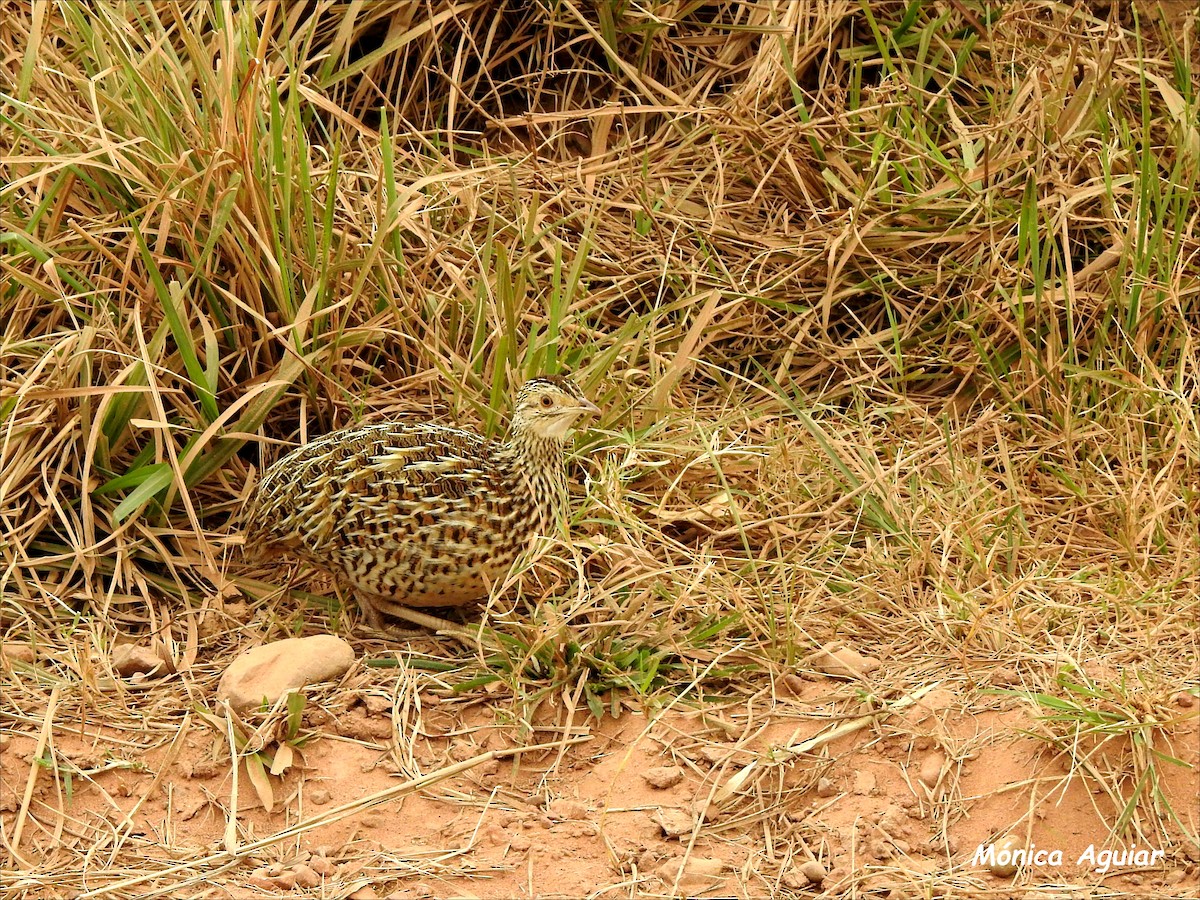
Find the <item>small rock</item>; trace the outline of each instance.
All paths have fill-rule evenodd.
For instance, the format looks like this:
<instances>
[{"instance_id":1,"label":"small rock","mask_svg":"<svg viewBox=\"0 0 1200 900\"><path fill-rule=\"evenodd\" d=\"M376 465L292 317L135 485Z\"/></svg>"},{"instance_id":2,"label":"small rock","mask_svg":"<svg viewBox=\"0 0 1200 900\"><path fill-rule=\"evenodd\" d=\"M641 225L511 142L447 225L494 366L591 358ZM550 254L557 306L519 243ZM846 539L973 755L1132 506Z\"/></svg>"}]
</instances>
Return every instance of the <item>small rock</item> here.
<instances>
[{"instance_id":1,"label":"small rock","mask_svg":"<svg viewBox=\"0 0 1200 900\"><path fill-rule=\"evenodd\" d=\"M653 816L653 820L659 827L664 837L677 839L685 835L691 835L696 824L692 814L680 808L664 808L660 807Z\"/></svg>"},{"instance_id":2,"label":"small rock","mask_svg":"<svg viewBox=\"0 0 1200 900\"><path fill-rule=\"evenodd\" d=\"M323 855L315 855L310 858L307 864L310 869L319 876L329 877L335 874L337 867L334 862Z\"/></svg>"},{"instance_id":3,"label":"small rock","mask_svg":"<svg viewBox=\"0 0 1200 900\"><path fill-rule=\"evenodd\" d=\"M816 791L818 797L825 798L833 797L839 793L837 785L833 780L825 776L821 776L818 781Z\"/></svg>"},{"instance_id":4,"label":"small rock","mask_svg":"<svg viewBox=\"0 0 1200 900\"><path fill-rule=\"evenodd\" d=\"M797 871L785 871L782 876L782 883L784 886L794 890L802 890L810 886L807 879Z\"/></svg>"},{"instance_id":5,"label":"small rock","mask_svg":"<svg viewBox=\"0 0 1200 900\"><path fill-rule=\"evenodd\" d=\"M927 755L920 765L918 773L918 780L931 789L936 786L941 776L942 769L946 761L945 755L938 750Z\"/></svg>"},{"instance_id":6,"label":"small rock","mask_svg":"<svg viewBox=\"0 0 1200 900\"><path fill-rule=\"evenodd\" d=\"M236 658L223 675L217 691L217 698L227 700L236 710L247 710L265 703L272 704L287 693L313 683L331 680L344 674L354 662L354 649L345 641L333 635L318 635L306 638L285 639L249 649Z\"/></svg>"},{"instance_id":7,"label":"small rock","mask_svg":"<svg viewBox=\"0 0 1200 900\"><path fill-rule=\"evenodd\" d=\"M1009 667L1002 667L995 670L992 674L992 682L998 685L1006 686L1019 685L1021 680L1019 672L1015 668Z\"/></svg>"},{"instance_id":8,"label":"small rock","mask_svg":"<svg viewBox=\"0 0 1200 900\"><path fill-rule=\"evenodd\" d=\"M692 856L684 867L685 874L689 874L707 877L714 877L720 875L726 868L726 862L720 858L700 857Z\"/></svg>"},{"instance_id":9,"label":"small rock","mask_svg":"<svg viewBox=\"0 0 1200 900\"><path fill-rule=\"evenodd\" d=\"M643 779L653 788L663 790L676 786L683 780L684 774L683 769L678 766L658 766L647 769L642 775Z\"/></svg>"},{"instance_id":10,"label":"small rock","mask_svg":"<svg viewBox=\"0 0 1200 900\"><path fill-rule=\"evenodd\" d=\"M271 880L277 889L290 890L296 887L297 883L296 875L291 870L283 871L271 877Z\"/></svg>"},{"instance_id":11,"label":"small rock","mask_svg":"<svg viewBox=\"0 0 1200 900\"><path fill-rule=\"evenodd\" d=\"M452 760L456 762L461 762L478 755L478 747L471 742L465 739L460 738L452 741L449 750L449 755ZM390 722L389 724L389 734L390 732Z\"/></svg>"},{"instance_id":12,"label":"small rock","mask_svg":"<svg viewBox=\"0 0 1200 900\"><path fill-rule=\"evenodd\" d=\"M810 860L798 866L798 871L809 883L819 885L827 878L828 874L824 866L816 860Z\"/></svg>"},{"instance_id":13,"label":"small rock","mask_svg":"<svg viewBox=\"0 0 1200 900\"><path fill-rule=\"evenodd\" d=\"M352 893L348 895L348 900L379 900L378 895L371 886L367 885L356 890Z\"/></svg>"},{"instance_id":14,"label":"small rock","mask_svg":"<svg viewBox=\"0 0 1200 900\"><path fill-rule=\"evenodd\" d=\"M853 649L835 642L826 645L819 650L813 659L813 665L825 674L837 677L858 678L862 677L879 667L880 663L878 659L861 655Z\"/></svg>"},{"instance_id":15,"label":"small rock","mask_svg":"<svg viewBox=\"0 0 1200 900\"><path fill-rule=\"evenodd\" d=\"M312 888L318 886L321 882L321 876L310 866L306 864L299 864L292 867L292 871L297 885L304 888Z\"/></svg>"},{"instance_id":16,"label":"small rock","mask_svg":"<svg viewBox=\"0 0 1200 900\"><path fill-rule=\"evenodd\" d=\"M1177 868L1172 870L1166 874L1164 880L1166 885L1170 886L1177 885L1183 881L1186 876L1186 872L1182 869Z\"/></svg>"},{"instance_id":17,"label":"small rock","mask_svg":"<svg viewBox=\"0 0 1200 900\"><path fill-rule=\"evenodd\" d=\"M1012 854L1025 846L1024 840L1017 836L1010 834L997 841L994 846L996 855L994 860L988 867L990 872L999 877L1010 877L1016 873L1019 868L1019 864L1011 859Z\"/></svg>"},{"instance_id":18,"label":"small rock","mask_svg":"<svg viewBox=\"0 0 1200 900\"><path fill-rule=\"evenodd\" d=\"M918 715L918 720L925 718L930 714L935 714L947 710L957 702L957 696L954 691L948 689L940 688L929 691L914 704L913 709L924 715Z\"/></svg>"},{"instance_id":19,"label":"small rock","mask_svg":"<svg viewBox=\"0 0 1200 900\"><path fill-rule=\"evenodd\" d=\"M112 648L111 657L113 668L117 673L124 677L140 674L149 674L161 669L165 672L173 671L173 667L157 653L152 648L136 644L119 644Z\"/></svg>"},{"instance_id":20,"label":"small rock","mask_svg":"<svg viewBox=\"0 0 1200 900\"><path fill-rule=\"evenodd\" d=\"M391 698L374 694L366 694L359 699L364 709L371 715L377 715L390 714L393 704Z\"/></svg>"},{"instance_id":21,"label":"small rock","mask_svg":"<svg viewBox=\"0 0 1200 900\"><path fill-rule=\"evenodd\" d=\"M874 773L868 770L860 769L855 773L853 791L856 795L865 796L871 794L875 789L877 785L877 779Z\"/></svg>"},{"instance_id":22,"label":"small rock","mask_svg":"<svg viewBox=\"0 0 1200 900\"><path fill-rule=\"evenodd\" d=\"M1182 708L1191 708L1195 703L1195 698L1188 692L1184 691L1176 695L1176 704Z\"/></svg>"},{"instance_id":23,"label":"small rock","mask_svg":"<svg viewBox=\"0 0 1200 900\"><path fill-rule=\"evenodd\" d=\"M328 804L331 800L331 794L328 790L319 788L313 790L308 793L308 799L312 804L320 806Z\"/></svg>"},{"instance_id":24,"label":"small rock","mask_svg":"<svg viewBox=\"0 0 1200 900\"><path fill-rule=\"evenodd\" d=\"M693 816L696 821L702 821L706 823L711 823L716 821L720 818L722 811L718 805L709 801L709 799L706 795L693 800L692 807Z\"/></svg>"},{"instance_id":25,"label":"small rock","mask_svg":"<svg viewBox=\"0 0 1200 900\"><path fill-rule=\"evenodd\" d=\"M643 849L639 854L636 847L630 849L630 853L636 855L636 864L640 872L645 873L650 872L659 864L659 858L652 849Z\"/></svg>"},{"instance_id":26,"label":"small rock","mask_svg":"<svg viewBox=\"0 0 1200 900\"><path fill-rule=\"evenodd\" d=\"M677 884L678 888L684 895L693 896L701 894L712 888L726 867L725 861L715 858L691 857L684 864L681 871L679 858L671 859L655 870L655 874L668 885Z\"/></svg>"},{"instance_id":27,"label":"small rock","mask_svg":"<svg viewBox=\"0 0 1200 900\"><path fill-rule=\"evenodd\" d=\"M551 818L561 821L576 819L585 819L589 816L587 806L579 801L561 798L550 801L547 807L547 813Z\"/></svg>"},{"instance_id":28,"label":"small rock","mask_svg":"<svg viewBox=\"0 0 1200 900\"><path fill-rule=\"evenodd\" d=\"M776 688L779 693L799 698L803 697L806 687L806 683L802 677L794 673L788 673L776 682Z\"/></svg>"},{"instance_id":29,"label":"small rock","mask_svg":"<svg viewBox=\"0 0 1200 900\"><path fill-rule=\"evenodd\" d=\"M522 832L518 832L510 837L509 844L512 849L519 852L523 852L530 849L532 842L528 835Z\"/></svg>"},{"instance_id":30,"label":"small rock","mask_svg":"<svg viewBox=\"0 0 1200 900\"><path fill-rule=\"evenodd\" d=\"M10 661L26 663L33 663L37 657L32 645L24 642L6 641L0 644L0 657Z\"/></svg>"}]
</instances>

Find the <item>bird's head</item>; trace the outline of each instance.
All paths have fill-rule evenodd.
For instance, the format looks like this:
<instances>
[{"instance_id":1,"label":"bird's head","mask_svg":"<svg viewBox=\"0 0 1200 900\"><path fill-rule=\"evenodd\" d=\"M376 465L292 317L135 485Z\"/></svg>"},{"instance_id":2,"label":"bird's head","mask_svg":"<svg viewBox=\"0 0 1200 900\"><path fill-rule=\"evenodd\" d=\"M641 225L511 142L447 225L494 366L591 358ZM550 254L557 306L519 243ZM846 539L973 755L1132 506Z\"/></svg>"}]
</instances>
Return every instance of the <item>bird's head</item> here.
<instances>
[{"instance_id":1,"label":"bird's head","mask_svg":"<svg viewBox=\"0 0 1200 900\"><path fill-rule=\"evenodd\" d=\"M571 428L578 418L586 414L594 414L600 411L570 378L560 375L534 378L525 383L519 391L515 402L512 426L513 432L524 432L537 438L564 441Z\"/></svg>"}]
</instances>

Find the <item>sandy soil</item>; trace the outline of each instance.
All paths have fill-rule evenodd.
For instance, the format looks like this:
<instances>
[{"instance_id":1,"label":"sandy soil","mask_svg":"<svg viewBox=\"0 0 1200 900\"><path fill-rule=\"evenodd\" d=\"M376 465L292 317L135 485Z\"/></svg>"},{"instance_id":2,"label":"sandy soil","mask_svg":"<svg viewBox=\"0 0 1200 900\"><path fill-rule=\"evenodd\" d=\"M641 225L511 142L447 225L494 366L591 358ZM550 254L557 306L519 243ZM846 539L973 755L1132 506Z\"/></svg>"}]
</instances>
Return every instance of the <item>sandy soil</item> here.
<instances>
[{"instance_id":1,"label":"sandy soil","mask_svg":"<svg viewBox=\"0 0 1200 900\"><path fill-rule=\"evenodd\" d=\"M39 730L13 731L3 738L0 821L10 839L27 794L29 811L20 842L22 856L74 865L70 844L99 846L91 862L97 889L140 873L105 870L106 851L138 843L153 877L123 890L167 888L172 896L470 897L767 896L916 896L929 891L946 896L1025 896L1041 884L1092 886L1120 894L1179 897L1200 896L1197 852L1179 833L1167 846L1106 840L1118 813L1111 797L1094 794L1037 732L1030 708L1012 697L966 690L954 676L912 706L799 755L783 750L864 713L862 686L818 675L781 677L772 691L697 711L683 700L651 713L621 704L619 717L598 720L561 698L538 707L534 732L521 737L510 698L481 691L461 698L404 669L357 665L342 683L312 697L304 718L307 740L289 769L273 781L274 810L268 812L241 768L236 803L226 740L198 715L180 713L174 731L139 734L84 720L75 732L58 727L52 741L57 770L34 763ZM1200 818L1200 736L1192 698L1182 695L1170 746L1156 747L1191 767L1159 764L1163 795L1193 834ZM1062 863L1028 867L1012 878L998 877L972 861L977 848L1009 832L1028 835L1036 849L1062 851ZM457 777L314 828L305 823L419 775L484 754L483 759ZM1080 858L1089 846L1166 851L1153 866L1121 865L1102 873ZM230 820L239 846L292 829L286 837L231 865L220 854ZM554 750L495 760L486 753L573 737L587 739ZM1100 769L1129 764L1130 746L1110 741L1090 761ZM152 704L154 691L174 692L169 680L117 693L124 705ZM164 865L206 859L194 869L163 876ZM822 883L811 882L812 859L827 871ZM735 777L742 780L738 792L724 790ZM50 878L41 896L57 896Z\"/></svg>"}]
</instances>

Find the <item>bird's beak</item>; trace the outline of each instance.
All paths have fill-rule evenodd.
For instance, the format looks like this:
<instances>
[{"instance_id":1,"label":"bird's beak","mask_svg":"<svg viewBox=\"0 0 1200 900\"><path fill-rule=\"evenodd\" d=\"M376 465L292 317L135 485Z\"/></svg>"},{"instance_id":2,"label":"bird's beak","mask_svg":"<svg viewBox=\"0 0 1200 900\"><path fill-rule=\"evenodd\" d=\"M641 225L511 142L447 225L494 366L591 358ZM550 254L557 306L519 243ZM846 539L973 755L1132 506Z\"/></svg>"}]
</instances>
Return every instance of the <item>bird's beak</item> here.
<instances>
[{"instance_id":1,"label":"bird's beak","mask_svg":"<svg viewBox=\"0 0 1200 900\"><path fill-rule=\"evenodd\" d=\"M597 405L586 399L582 399L579 404L578 407L581 413L594 414L599 414L601 411Z\"/></svg>"}]
</instances>

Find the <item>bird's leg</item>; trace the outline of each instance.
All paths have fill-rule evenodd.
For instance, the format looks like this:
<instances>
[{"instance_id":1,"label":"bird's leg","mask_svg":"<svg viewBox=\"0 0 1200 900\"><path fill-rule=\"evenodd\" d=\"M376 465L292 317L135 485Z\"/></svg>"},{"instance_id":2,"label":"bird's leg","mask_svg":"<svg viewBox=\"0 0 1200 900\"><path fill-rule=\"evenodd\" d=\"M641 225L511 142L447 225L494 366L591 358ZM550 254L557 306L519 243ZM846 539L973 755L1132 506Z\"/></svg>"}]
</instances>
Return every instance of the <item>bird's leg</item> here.
<instances>
[{"instance_id":1,"label":"bird's leg","mask_svg":"<svg viewBox=\"0 0 1200 900\"><path fill-rule=\"evenodd\" d=\"M376 612L382 611L390 616L410 622L439 634L446 634L462 638L474 639L473 633L463 626L446 619L423 612L417 610L385 597L377 597L375 606Z\"/></svg>"},{"instance_id":2,"label":"bird's leg","mask_svg":"<svg viewBox=\"0 0 1200 900\"><path fill-rule=\"evenodd\" d=\"M380 611L371 601L369 596L358 590L345 579L335 575L334 580L334 588L343 613L347 610L346 594L352 595L362 615L371 629L384 633L388 632Z\"/></svg>"}]
</instances>

